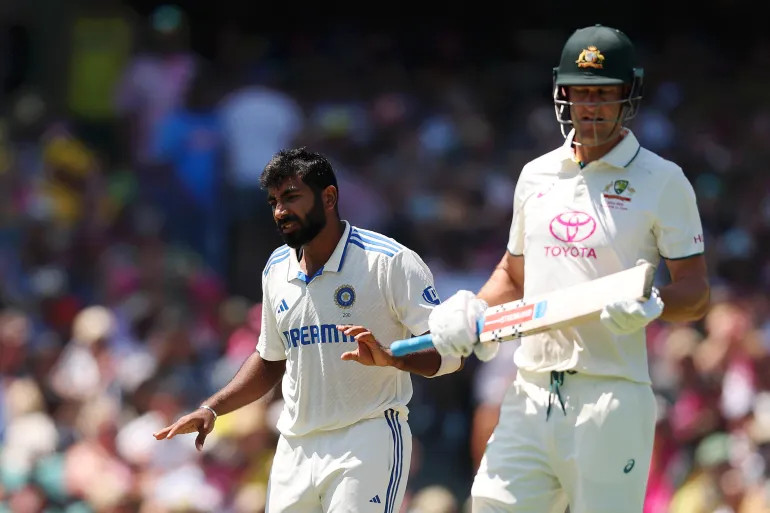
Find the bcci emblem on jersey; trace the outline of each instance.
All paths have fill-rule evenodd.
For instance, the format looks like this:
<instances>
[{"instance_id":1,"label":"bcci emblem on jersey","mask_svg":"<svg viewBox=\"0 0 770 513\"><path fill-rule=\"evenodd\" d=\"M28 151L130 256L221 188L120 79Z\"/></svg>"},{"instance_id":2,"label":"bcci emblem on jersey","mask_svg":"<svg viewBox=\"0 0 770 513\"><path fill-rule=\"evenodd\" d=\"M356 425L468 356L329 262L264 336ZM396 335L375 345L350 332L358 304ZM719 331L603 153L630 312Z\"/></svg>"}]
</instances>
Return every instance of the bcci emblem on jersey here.
<instances>
[{"instance_id":1,"label":"bcci emblem on jersey","mask_svg":"<svg viewBox=\"0 0 770 513\"><path fill-rule=\"evenodd\" d=\"M337 305L341 308L350 308L355 301L356 296L354 289L351 285L344 284L337 288L334 295L334 300Z\"/></svg>"}]
</instances>

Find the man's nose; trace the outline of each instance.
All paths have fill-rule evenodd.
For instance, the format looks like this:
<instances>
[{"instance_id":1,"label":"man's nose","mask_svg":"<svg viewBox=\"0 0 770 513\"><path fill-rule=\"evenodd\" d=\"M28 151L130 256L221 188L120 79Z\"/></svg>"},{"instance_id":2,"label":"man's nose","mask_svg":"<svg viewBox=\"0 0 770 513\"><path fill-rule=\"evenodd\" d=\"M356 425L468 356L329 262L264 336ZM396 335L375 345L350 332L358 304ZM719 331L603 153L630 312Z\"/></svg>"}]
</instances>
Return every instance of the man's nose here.
<instances>
[{"instance_id":1,"label":"man's nose","mask_svg":"<svg viewBox=\"0 0 770 513\"><path fill-rule=\"evenodd\" d=\"M287 216L288 215L288 211L285 207L281 202L277 202L274 209L273 214L275 219L281 219Z\"/></svg>"}]
</instances>

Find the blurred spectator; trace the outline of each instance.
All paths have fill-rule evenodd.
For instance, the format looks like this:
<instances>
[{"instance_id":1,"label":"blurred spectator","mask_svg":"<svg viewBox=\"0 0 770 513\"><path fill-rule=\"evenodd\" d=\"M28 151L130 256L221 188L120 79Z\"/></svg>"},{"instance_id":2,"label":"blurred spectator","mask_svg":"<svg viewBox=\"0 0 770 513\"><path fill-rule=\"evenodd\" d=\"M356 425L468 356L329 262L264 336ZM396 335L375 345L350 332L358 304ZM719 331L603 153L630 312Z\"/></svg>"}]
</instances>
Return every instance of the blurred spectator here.
<instances>
[{"instance_id":1,"label":"blurred spectator","mask_svg":"<svg viewBox=\"0 0 770 513\"><path fill-rule=\"evenodd\" d=\"M131 12L119 4L93 3L79 6L71 23L69 45L68 79L66 95L68 111L77 123L79 131L87 142L100 148L105 154L117 156L119 149L116 130L116 115L114 93L130 55L134 37Z\"/></svg>"},{"instance_id":2,"label":"blurred spectator","mask_svg":"<svg viewBox=\"0 0 770 513\"><path fill-rule=\"evenodd\" d=\"M271 215L266 195L259 186L259 177L266 164L277 151L292 147L304 128L304 114L297 100L280 88L278 70L260 54L267 42L257 38L239 37L224 49L234 55L236 71L228 94L223 97L219 105L227 173L225 177L228 255L226 277L231 291L257 300L261 299L261 281L253 270L254 265L263 265L274 248L282 243L270 220Z\"/></svg>"},{"instance_id":3,"label":"blurred spectator","mask_svg":"<svg viewBox=\"0 0 770 513\"><path fill-rule=\"evenodd\" d=\"M146 23L148 38L146 47L139 46L138 50L132 55L123 71L116 90L116 108L122 119L123 127L121 134L129 148L126 153L142 174L144 179L152 179L152 170L147 168L155 162L152 150L152 139L158 124L168 113L182 104L187 89L196 71L198 57L189 49L189 24L187 15L179 6L163 4L155 8Z\"/></svg>"},{"instance_id":4,"label":"blurred spectator","mask_svg":"<svg viewBox=\"0 0 770 513\"><path fill-rule=\"evenodd\" d=\"M225 274L226 255L225 220L225 208L223 204L223 145L221 125L215 109L219 95L214 69L199 64L198 70L190 83L182 105L173 109L160 119L153 137L153 154L159 163L168 163L171 168L171 179L164 190L160 191L167 224L167 233L171 241L184 246L203 257L210 268L220 276Z\"/></svg>"}]
</instances>

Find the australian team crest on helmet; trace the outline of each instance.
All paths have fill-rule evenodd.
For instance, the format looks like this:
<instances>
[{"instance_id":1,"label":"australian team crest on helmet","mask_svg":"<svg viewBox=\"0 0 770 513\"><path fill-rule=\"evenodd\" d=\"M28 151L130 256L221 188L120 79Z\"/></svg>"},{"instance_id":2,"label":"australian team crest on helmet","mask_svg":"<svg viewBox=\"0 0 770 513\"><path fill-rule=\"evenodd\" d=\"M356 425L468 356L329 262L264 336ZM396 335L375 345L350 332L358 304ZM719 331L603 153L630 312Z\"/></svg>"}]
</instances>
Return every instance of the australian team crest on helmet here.
<instances>
[{"instance_id":1,"label":"australian team crest on helmet","mask_svg":"<svg viewBox=\"0 0 770 513\"><path fill-rule=\"evenodd\" d=\"M345 284L337 288L334 295L334 300L337 305L341 308L350 308L353 304L355 302L356 296L354 288L350 285Z\"/></svg>"},{"instance_id":2,"label":"australian team crest on helmet","mask_svg":"<svg viewBox=\"0 0 770 513\"><path fill-rule=\"evenodd\" d=\"M579 68L589 68L602 69L605 58L601 53L596 46L590 45L580 53L576 62Z\"/></svg>"}]
</instances>

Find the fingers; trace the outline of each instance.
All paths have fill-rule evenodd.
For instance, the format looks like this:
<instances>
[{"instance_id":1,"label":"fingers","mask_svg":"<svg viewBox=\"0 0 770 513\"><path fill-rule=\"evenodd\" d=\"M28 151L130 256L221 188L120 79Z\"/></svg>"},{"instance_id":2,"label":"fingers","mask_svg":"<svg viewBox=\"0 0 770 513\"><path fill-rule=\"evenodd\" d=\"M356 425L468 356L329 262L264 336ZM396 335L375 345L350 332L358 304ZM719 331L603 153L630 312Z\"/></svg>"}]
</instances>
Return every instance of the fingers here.
<instances>
[{"instance_id":1,"label":"fingers","mask_svg":"<svg viewBox=\"0 0 770 513\"><path fill-rule=\"evenodd\" d=\"M366 327L360 326L338 325L337 329L346 335L354 338L358 342L363 342L369 344L376 341L373 336L371 332Z\"/></svg>"},{"instance_id":2,"label":"fingers","mask_svg":"<svg viewBox=\"0 0 770 513\"><path fill-rule=\"evenodd\" d=\"M184 425L184 423L180 424L179 420L178 422L173 425L169 431L166 437L168 439L172 439L180 430Z\"/></svg>"},{"instance_id":3,"label":"fingers","mask_svg":"<svg viewBox=\"0 0 770 513\"><path fill-rule=\"evenodd\" d=\"M178 434L185 434L197 432L198 434L195 440L195 445L197 450L202 450L207 435L213 430L214 424L213 419L206 416L202 417L198 416L188 415L181 418L176 422L170 426L164 428L153 435L157 440L167 439L171 439Z\"/></svg>"},{"instance_id":4,"label":"fingers","mask_svg":"<svg viewBox=\"0 0 770 513\"><path fill-rule=\"evenodd\" d=\"M161 430L153 434L153 435L157 440L161 440L167 438L168 433L169 433L173 426L167 426Z\"/></svg>"},{"instance_id":5,"label":"fingers","mask_svg":"<svg viewBox=\"0 0 770 513\"><path fill-rule=\"evenodd\" d=\"M202 431L201 430L195 440L195 446L198 451L202 451L204 443L207 436L207 432Z\"/></svg>"},{"instance_id":6,"label":"fingers","mask_svg":"<svg viewBox=\"0 0 770 513\"><path fill-rule=\"evenodd\" d=\"M214 426L214 419L208 416L204 418L201 428L199 429L199 433L205 433L204 437L213 430Z\"/></svg>"},{"instance_id":7,"label":"fingers","mask_svg":"<svg viewBox=\"0 0 770 513\"><path fill-rule=\"evenodd\" d=\"M366 344L370 346L374 345L378 345L376 340L370 331L364 331L359 333L354 337L357 342Z\"/></svg>"},{"instance_id":8,"label":"fingers","mask_svg":"<svg viewBox=\"0 0 770 513\"><path fill-rule=\"evenodd\" d=\"M373 337L371 333L366 331L355 336L356 342L360 344L364 344L370 348L379 348L379 344ZM346 352L341 355L341 360L359 360L361 356L360 348L355 350Z\"/></svg>"},{"instance_id":9,"label":"fingers","mask_svg":"<svg viewBox=\"0 0 770 513\"><path fill-rule=\"evenodd\" d=\"M159 440L166 439L171 439L178 434L185 434L192 433L204 429L208 420L205 420L188 415L181 418L171 425L154 434L155 438Z\"/></svg>"},{"instance_id":10,"label":"fingers","mask_svg":"<svg viewBox=\"0 0 770 513\"><path fill-rule=\"evenodd\" d=\"M350 325L336 325L337 329L343 333L348 336L355 337L360 333L369 331L365 327L357 325L354 326Z\"/></svg>"}]
</instances>

